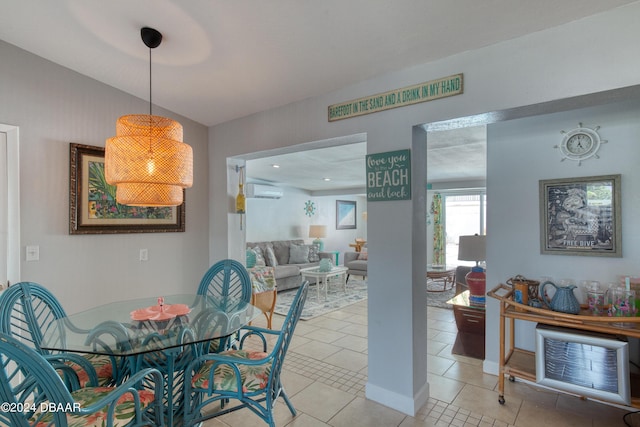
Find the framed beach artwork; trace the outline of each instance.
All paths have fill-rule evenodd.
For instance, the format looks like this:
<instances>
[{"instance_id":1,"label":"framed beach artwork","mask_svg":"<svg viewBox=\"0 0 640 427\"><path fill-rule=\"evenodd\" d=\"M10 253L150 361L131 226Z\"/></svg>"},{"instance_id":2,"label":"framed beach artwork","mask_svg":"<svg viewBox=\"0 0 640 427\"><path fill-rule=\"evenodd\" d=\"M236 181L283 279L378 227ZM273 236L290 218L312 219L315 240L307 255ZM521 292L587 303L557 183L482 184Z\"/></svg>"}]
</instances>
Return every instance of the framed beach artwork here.
<instances>
[{"instance_id":1,"label":"framed beach artwork","mask_svg":"<svg viewBox=\"0 0 640 427\"><path fill-rule=\"evenodd\" d=\"M542 254L622 257L621 226L621 175L607 175L587 177L546 180L539 181L541 234L540 244Z\"/></svg>"},{"instance_id":2,"label":"framed beach artwork","mask_svg":"<svg viewBox=\"0 0 640 427\"><path fill-rule=\"evenodd\" d=\"M69 234L151 233L160 232L185 232L185 204L175 207L146 207L122 205L116 202L116 187L107 183L104 174L104 148L102 147L70 143L70 178L69 197L70 205Z\"/></svg>"},{"instance_id":3,"label":"framed beach artwork","mask_svg":"<svg viewBox=\"0 0 640 427\"><path fill-rule=\"evenodd\" d=\"M356 229L356 201L350 201L336 200L336 229Z\"/></svg>"}]
</instances>

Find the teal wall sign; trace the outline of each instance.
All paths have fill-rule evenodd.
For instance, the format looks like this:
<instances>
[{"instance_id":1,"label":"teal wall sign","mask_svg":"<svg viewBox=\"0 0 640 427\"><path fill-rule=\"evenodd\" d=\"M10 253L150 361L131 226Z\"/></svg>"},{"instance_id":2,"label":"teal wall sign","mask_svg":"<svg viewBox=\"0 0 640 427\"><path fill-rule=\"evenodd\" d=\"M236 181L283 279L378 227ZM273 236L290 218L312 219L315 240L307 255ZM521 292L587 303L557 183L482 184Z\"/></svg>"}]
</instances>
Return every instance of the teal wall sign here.
<instances>
[{"instance_id":1,"label":"teal wall sign","mask_svg":"<svg viewBox=\"0 0 640 427\"><path fill-rule=\"evenodd\" d=\"M408 149L389 152L372 154L366 156L367 201L411 200L411 151Z\"/></svg>"}]
</instances>

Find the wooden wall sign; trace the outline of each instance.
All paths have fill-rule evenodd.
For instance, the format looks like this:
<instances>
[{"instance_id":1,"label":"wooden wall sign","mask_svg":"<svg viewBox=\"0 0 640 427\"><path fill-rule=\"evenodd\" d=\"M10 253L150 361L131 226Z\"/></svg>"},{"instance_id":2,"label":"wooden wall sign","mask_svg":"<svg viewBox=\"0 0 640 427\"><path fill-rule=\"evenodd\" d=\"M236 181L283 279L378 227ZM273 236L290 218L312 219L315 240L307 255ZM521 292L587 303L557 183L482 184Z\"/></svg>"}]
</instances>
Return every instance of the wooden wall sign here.
<instances>
[{"instance_id":1,"label":"wooden wall sign","mask_svg":"<svg viewBox=\"0 0 640 427\"><path fill-rule=\"evenodd\" d=\"M458 74L402 88L338 104L328 106L328 121L330 122L377 112L399 107L430 101L463 93L463 73Z\"/></svg>"},{"instance_id":2,"label":"wooden wall sign","mask_svg":"<svg viewBox=\"0 0 640 427\"><path fill-rule=\"evenodd\" d=\"M366 155L367 198L367 201L411 200L411 153L409 149Z\"/></svg>"}]
</instances>

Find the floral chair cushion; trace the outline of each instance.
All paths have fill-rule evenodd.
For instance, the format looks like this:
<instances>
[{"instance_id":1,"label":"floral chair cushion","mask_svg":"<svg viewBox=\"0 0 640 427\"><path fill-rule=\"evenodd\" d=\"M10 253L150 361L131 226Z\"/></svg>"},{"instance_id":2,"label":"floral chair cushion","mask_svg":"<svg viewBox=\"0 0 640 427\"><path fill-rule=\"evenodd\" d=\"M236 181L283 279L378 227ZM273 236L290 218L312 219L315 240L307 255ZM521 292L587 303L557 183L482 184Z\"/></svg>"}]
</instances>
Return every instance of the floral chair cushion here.
<instances>
[{"instance_id":1,"label":"floral chair cushion","mask_svg":"<svg viewBox=\"0 0 640 427\"><path fill-rule=\"evenodd\" d=\"M135 406L133 402L133 395L130 393L126 393L118 400L114 414L113 427L122 427L128 424L135 416ZM72 412L67 413L68 427L102 427L107 425L107 406L103 410L92 414L84 416L76 415ZM111 387L89 387L80 389L72 393L75 402L82 408L94 403L115 389ZM141 406L141 410L146 409L154 400L154 393L149 390L140 390L139 393ZM46 425L53 420L53 412L50 412L41 419L38 425ZM37 412L33 418L35 420L39 414Z\"/></svg>"},{"instance_id":2,"label":"floral chair cushion","mask_svg":"<svg viewBox=\"0 0 640 427\"><path fill-rule=\"evenodd\" d=\"M218 353L220 348L220 340L218 339L214 339L209 342L209 352L212 353Z\"/></svg>"},{"instance_id":3,"label":"floral chair cushion","mask_svg":"<svg viewBox=\"0 0 640 427\"><path fill-rule=\"evenodd\" d=\"M88 360L95 369L98 377L98 386L104 386L110 385L114 382L113 371L113 366L110 357L104 355L86 354L82 356ZM81 388L86 387L89 380L88 376L85 370L78 365L71 362L66 362L74 371L78 377L79 383Z\"/></svg>"},{"instance_id":4,"label":"floral chair cushion","mask_svg":"<svg viewBox=\"0 0 640 427\"><path fill-rule=\"evenodd\" d=\"M246 365L240 364L236 365L240 371L242 382L243 392L252 392L262 390L266 388L271 369L271 359L268 363L257 365ZM235 372L229 365L222 364L217 366L214 375L214 379L213 390L223 390L233 392L237 391L237 382ZM206 361L192 379L192 386L195 388L207 389L209 386L209 374L214 361ZM240 359L248 359L257 360L266 358L268 354L263 352L240 350L229 350L219 354Z\"/></svg>"},{"instance_id":5,"label":"floral chair cushion","mask_svg":"<svg viewBox=\"0 0 640 427\"><path fill-rule=\"evenodd\" d=\"M258 293L274 289L276 285L275 275L275 271L273 267L257 267L257 266L248 270L250 275L253 291L254 293Z\"/></svg>"}]
</instances>

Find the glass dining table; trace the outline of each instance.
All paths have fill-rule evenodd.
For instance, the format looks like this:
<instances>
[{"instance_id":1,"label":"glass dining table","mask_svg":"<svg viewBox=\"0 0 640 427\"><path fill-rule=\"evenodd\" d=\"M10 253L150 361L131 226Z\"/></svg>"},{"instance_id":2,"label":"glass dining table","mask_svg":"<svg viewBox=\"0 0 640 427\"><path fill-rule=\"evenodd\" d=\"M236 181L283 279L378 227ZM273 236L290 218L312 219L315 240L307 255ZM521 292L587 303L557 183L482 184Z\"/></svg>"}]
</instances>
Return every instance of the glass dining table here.
<instances>
[{"instance_id":1,"label":"glass dining table","mask_svg":"<svg viewBox=\"0 0 640 427\"><path fill-rule=\"evenodd\" d=\"M210 340L228 338L260 315L262 311L251 304L234 299L190 294L183 294L106 303L100 306L62 318L51 323L44 333L41 347L45 350L105 355L112 357L117 366L116 382L122 382L131 374L148 367L157 368L164 376L164 400L166 425L175 426L181 425L184 397L184 372L188 364L197 356L208 351Z\"/></svg>"}]
</instances>

